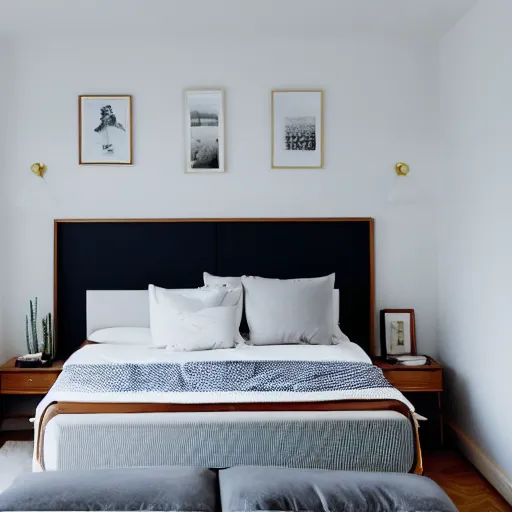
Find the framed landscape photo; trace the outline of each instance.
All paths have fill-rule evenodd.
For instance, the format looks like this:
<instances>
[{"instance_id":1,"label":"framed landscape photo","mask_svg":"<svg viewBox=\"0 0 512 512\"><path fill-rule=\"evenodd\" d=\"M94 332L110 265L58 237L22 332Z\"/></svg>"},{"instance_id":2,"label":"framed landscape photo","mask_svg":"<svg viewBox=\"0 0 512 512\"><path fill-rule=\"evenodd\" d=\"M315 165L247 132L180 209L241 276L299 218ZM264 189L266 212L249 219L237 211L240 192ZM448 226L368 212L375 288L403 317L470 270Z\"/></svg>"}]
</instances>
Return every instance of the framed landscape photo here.
<instances>
[{"instance_id":1,"label":"framed landscape photo","mask_svg":"<svg viewBox=\"0 0 512 512\"><path fill-rule=\"evenodd\" d=\"M381 311L380 315L381 331L381 348L382 356L399 355L416 355L415 320L414 309L386 309Z\"/></svg>"},{"instance_id":2,"label":"framed landscape photo","mask_svg":"<svg viewBox=\"0 0 512 512\"><path fill-rule=\"evenodd\" d=\"M324 137L323 108L323 90L273 90L271 103L272 131L272 168L276 169L295 168L323 168L323 141Z\"/></svg>"},{"instance_id":3,"label":"framed landscape photo","mask_svg":"<svg viewBox=\"0 0 512 512\"><path fill-rule=\"evenodd\" d=\"M224 116L224 95L222 89L185 90L185 130L186 152L186 173L220 173L225 172L225 139Z\"/></svg>"},{"instance_id":4,"label":"framed landscape photo","mask_svg":"<svg viewBox=\"0 0 512 512\"><path fill-rule=\"evenodd\" d=\"M109 96L93 95L80 95L79 100L79 165L133 165L132 136L132 97L128 95L113 95Z\"/></svg>"}]
</instances>

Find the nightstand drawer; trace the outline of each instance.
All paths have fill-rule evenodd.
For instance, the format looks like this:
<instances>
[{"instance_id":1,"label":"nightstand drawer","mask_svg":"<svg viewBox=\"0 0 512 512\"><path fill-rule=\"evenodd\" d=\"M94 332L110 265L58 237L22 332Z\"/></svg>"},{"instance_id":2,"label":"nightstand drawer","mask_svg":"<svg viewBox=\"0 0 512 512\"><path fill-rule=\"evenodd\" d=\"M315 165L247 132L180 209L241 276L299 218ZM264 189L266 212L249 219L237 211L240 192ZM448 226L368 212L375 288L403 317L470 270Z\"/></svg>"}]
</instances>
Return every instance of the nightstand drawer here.
<instances>
[{"instance_id":1,"label":"nightstand drawer","mask_svg":"<svg viewBox=\"0 0 512 512\"><path fill-rule=\"evenodd\" d=\"M391 384L401 391L408 392L435 392L442 391L442 370L421 371L400 369L401 370L384 370L384 374Z\"/></svg>"},{"instance_id":2,"label":"nightstand drawer","mask_svg":"<svg viewBox=\"0 0 512 512\"><path fill-rule=\"evenodd\" d=\"M25 371L27 372L5 373L1 374L0 392L3 394L46 394L50 388L55 382L57 378L57 373L51 372L35 372Z\"/></svg>"}]
</instances>

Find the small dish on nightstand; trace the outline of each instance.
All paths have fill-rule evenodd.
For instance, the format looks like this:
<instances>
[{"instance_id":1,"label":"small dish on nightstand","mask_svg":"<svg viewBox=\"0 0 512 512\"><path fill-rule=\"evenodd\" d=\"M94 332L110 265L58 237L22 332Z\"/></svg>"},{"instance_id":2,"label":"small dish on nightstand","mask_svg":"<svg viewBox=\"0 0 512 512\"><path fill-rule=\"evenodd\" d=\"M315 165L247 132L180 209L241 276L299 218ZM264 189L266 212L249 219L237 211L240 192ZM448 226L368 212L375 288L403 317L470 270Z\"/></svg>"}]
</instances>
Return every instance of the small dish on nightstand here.
<instances>
[{"instance_id":1,"label":"small dish on nightstand","mask_svg":"<svg viewBox=\"0 0 512 512\"><path fill-rule=\"evenodd\" d=\"M45 357L45 355L41 353L36 354L29 354L17 357L15 363L15 367L20 368L37 368L50 367L52 364L51 357Z\"/></svg>"},{"instance_id":2,"label":"small dish on nightstand","mask_svg":"<svg viewBox=\"0 0 512 512\"><path fill-rule=\"evenodd\" d=\"M426 365L431 362L429 356L415 355L399 355L397 356L387 356L386 361L391 364L395 365L414 366L422 366Z\"/></svg>"}]
</instances>

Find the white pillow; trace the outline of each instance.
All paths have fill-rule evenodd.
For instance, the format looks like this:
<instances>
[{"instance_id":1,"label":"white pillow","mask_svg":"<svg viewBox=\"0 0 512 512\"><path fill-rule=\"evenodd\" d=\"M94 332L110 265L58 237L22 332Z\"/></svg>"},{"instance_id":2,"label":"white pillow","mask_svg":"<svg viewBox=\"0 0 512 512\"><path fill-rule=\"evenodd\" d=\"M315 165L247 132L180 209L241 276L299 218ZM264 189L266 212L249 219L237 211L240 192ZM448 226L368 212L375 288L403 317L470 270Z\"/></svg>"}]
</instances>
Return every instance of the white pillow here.
<instances>
[{"instance_id":1,"label":"white pillow","mask_svg":"<svg viewBox=\"0 0 512 512\"><path fill-rule=\"evenodd\" d=\"M217 276L204 272L203 274L204 284L208 286L215 286L228 285L234 288L242 285L242 281L241 277L225 277ZM333 338L337 341L349 341L349 339L341 330L339 324L339 290L334 288L333 293ZM239 323L240 325L243 313L243 295L240 303L238 313ZM243 338L240 334L239 343L245 343Z\"/></svg>"},{"instance_id":2,"label":"white pillow","mask_svg":"<svg viewBox=\"0 0 512 512\"><path fill-rule=\"evenodd\" d=\"M339 290L335 289L333 292L333 318L334 322L333 329L333 339L336 341L351 341L341 330L339 324Z\"/></svg>"},{"instance_id":3,"label":"white pillow","mask_svg":"<svg viewBox=\"0 0 512 512\"><path fill-rule=\"evenodd\" d=\"M151 344L151 332L149 328L143 327L114 327L112 328L107 328L96 330L88 336L88 340L98 343L119 344L142 345L147 345Z\"/></svg>"},{"instance_id":4,"label":"white pillow","mask_svg":"<svg viewBox=\"0 0 512 512\"><path fill-rule=\"evenodd\" d=\"M204 284L208 286L219 286L228 285L235 288L242 286L242 277L226 277L216 276L208 273L207 271L203 273Z\"/></svg>"},{"instance_id":5,"label":"white pillow","mask_svg":"<svg viewBox=\"0 0 512 512\"><path fill-rule=\"evenodd\" d=\"M169 297L181 296L195 301L199 301L203 306L211 306L220 305L230 290L231 288L219 286L211 286L199 288L181 289L167 289L159 287L153 285L149 285L150 297L152 289L157 300L162 300Z\"/></svg>"},{"instance_id":6,"label":"white pillow","mask_svg":"<svg viewBox=\"0 0 512 512\"><path fill-rule=\"evenodd\" d=\"M166 347L175 351L188 351L205 350L234 347L237 333L236 313L242 292L241 287L232 290L227 287L211 287L194 290L168 290L149 285L150 320L151 332L153 344Z\"/></svg>"},{"instance_id":7,"label":"white pillow","mask_svg":"<svg viewBox=\"0 0 512 512\"><path fill-rule=\"evenodd\" d=\"M203 273L204 284L207 286L229 286L235 289L242 286L242 282L241 277L224 277L216 276L212 275L207 272ZM245 343L245 342L239 331L240 325L242 320L244 304L243 293L239 302L237 312L237 320L238 330L237 343Z\"/></svg>"},{"instance_id":8,"label":"white pillow","mask_svg":"<svg viewBox=\"0 0 512 512\"><path fill-rule=\"evenodd\" d=\"M281 280L247 276L241 277L245 292L246 316L250 332L250 343L256 345L283 344L294 344L301 343L315 345L331 345L334 331L333 295L335 274L320 278Z\"/></svg>"}]
</instances>

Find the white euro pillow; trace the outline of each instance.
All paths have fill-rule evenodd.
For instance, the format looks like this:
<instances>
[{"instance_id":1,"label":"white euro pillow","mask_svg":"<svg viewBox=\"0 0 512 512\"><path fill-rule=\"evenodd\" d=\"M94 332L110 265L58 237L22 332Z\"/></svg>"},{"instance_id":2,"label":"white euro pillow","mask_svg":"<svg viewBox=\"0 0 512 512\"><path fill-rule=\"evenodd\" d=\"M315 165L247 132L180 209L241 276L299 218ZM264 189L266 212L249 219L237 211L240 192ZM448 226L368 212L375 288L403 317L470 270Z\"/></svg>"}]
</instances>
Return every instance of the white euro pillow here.
<instances>
[{"instance_id":1,"label":"white euro pillow","mask_svg":"<svg viewBox=\"0 0 512 512\"><path fill-rule=\"evenodd\" d=\"M237 308L242 294L241 286L233 290L227 287L210 287L194 290L167 290L150 284L149 292L151 337L154 345L168 348L175 351L191 351L227 348L234 348L238 330L236 321Z\"/></svg>"},{"instance_id":2,"label":"white euro pillow","mask_svg":"<svg viewBox=\"0 0 512 512\"><path fill-rule=\"evenodd\" d=\"M96 330L88 336L88 340L98 343L113 344L140 345L150 345L152 341L150 328L145 327L113 327Z\"/></svg>"},{"instance_id":3,"label":"white euro pillow","mask_svg":"<svg viewBox=\"0 0 512 512\"><path fill-rule=\"evenodd\" d=\"M333 289L333 341L350 341L348 337L341 330L339 324L339 289ZM235 288L242 285L242 278L233 276L229 277L216 276L206 272L203 273L204 284L208 286L218 286L227 285ZM243 313L243 295L242 300L239 305L238 315L239 323L240 325ZM244 343L243 337L240 334L239 343Z\"/></svg>"},{"instance_id":4,"label":"white euro pillow","mask_svg":"<svg viewBox=\"0 0 512 512\"><path fill-rule=\"evenodd\" d=\"M245 294L246 317L250 332L250 343L254 345L287 344L293 344L328 345L332 344L334 329L333 292L334 287L335 273L325 277L284 280L276 279L269 279L251 276L241 276Z\"/></svg>"},{"instance_id":5,"label":"white euro pillow","mask_svg":"<svg viewBox=\"0 0 512 512\"><path fill-rule=\"evenodd\" d=\"M227 285L236 288L242 286L242 277L228 277L216 276L208 273L207 271L203 273L204 284L208 286L218 286Z\"/></svg>"}]
</instances>

